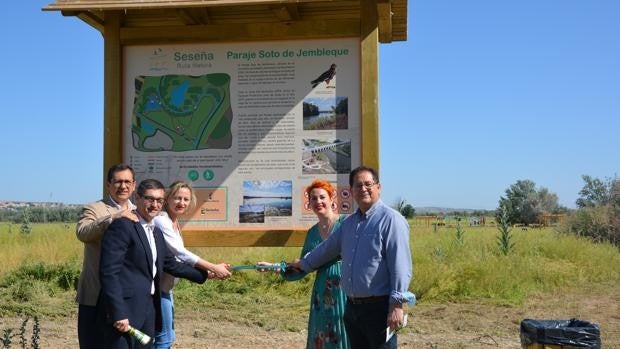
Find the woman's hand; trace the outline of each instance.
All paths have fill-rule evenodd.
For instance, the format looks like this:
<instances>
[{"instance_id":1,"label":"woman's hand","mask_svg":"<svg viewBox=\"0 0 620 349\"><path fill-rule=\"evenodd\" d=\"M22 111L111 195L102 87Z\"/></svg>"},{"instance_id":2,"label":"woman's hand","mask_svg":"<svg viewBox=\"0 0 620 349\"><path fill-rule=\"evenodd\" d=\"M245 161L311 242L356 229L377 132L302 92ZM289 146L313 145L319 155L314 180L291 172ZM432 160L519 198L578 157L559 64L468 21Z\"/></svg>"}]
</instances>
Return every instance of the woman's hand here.
<instances>
[{"instance_id":1,"label":"woman's hand","mask_svg":"<svg viewBox=\"0 0 620 349\"><path fill-rule=\"evenodd\" d=\"M229 269L230 268L230 264L225 263L222 263L218 264L212 264L209 269L208 272L212 273L215 278L222 280L227 278L231 276L232 274Z\"/></svg>"},{"instance_id":2,"label":"woman's hand","mask_svg":"<svg viewBox=\"0 0 620 349\"><path fill-rule=\"evenodd\" d=\"M270 272L280 273L280 269L278 268L272 268L277 265L278 266L281 264L277 263L273 263L261 261L256 263L257 269L257 271L262 272L267 272L272 271ZM261 266L267 267L269 268L260 268Z\"/></svg>"}]
</instances>

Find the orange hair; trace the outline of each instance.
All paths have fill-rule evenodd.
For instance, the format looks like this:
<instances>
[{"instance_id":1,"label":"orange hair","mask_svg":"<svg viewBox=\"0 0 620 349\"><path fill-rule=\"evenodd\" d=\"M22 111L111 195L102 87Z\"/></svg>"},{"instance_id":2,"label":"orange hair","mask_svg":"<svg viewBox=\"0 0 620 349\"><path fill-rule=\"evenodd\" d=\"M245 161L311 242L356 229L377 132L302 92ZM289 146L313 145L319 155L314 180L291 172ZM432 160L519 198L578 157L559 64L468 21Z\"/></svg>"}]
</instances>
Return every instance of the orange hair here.
<instances>
[{"instance_id":1,"label":"orange hair","mask_svg":"<svg viewBox=\"0 0 620 349\"><path fill-rule=\"evenodd\" d=\"M332 199L336 196L336 192L334 186L329 182L325 180L317 179L312 182L306 189L306 193L310 196L310 194L313 189L317 189L317 188L325 190Z\"/></svg>"}]
</instances>

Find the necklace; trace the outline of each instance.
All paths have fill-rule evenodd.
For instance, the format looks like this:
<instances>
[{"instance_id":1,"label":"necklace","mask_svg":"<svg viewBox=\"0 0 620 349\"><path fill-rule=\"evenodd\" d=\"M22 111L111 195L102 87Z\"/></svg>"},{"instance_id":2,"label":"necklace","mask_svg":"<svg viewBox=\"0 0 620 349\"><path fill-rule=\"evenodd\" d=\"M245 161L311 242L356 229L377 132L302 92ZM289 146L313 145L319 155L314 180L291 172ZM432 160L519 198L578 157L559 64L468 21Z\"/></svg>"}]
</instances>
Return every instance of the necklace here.
<instances>
[{"instance_id":1,"label":"necklace","mask_svg":"<svg viewBox=\"0 0 620 349\"><path fill-rule=\"evenodd\" d=\"M327 223L323 223L319 222L319 230L320 236L324 239L326 239L329 235L334 224L338 217L337 215L333 215L335 216L328 217Z\"/></svg>"}]
</instances>

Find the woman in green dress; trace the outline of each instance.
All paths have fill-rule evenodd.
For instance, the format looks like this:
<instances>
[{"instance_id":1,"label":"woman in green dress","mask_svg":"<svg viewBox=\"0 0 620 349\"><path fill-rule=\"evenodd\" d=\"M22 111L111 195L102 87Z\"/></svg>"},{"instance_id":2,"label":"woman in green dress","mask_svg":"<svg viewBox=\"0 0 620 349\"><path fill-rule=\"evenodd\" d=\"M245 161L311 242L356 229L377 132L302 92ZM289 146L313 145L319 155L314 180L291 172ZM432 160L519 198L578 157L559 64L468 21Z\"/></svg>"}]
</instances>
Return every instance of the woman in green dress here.
<instances>
[{"instance_id":1,"label":"woman in green dress","mask_svg":"<svg viewBox=\"0 0 620 349\"><path fill-rule=\"evenodd\" d=\"M346 297L340 286L341 274L341 261L337 259L330 262L317 269L311 297L310 311L308 323L308 333L306 349L349 349L350 347L342 317L345 309ZM345 216L337 213L335 200L336 192L331 183L323 180L315 180L306 190L310 207L320 221L309 229L301 253L302 257L316 247L338 228ZM287 282L302 279L307 273L288 269L280 273ZM260 262L257 265L267 265L270 263Z\"/></svg>"}]
</instances>

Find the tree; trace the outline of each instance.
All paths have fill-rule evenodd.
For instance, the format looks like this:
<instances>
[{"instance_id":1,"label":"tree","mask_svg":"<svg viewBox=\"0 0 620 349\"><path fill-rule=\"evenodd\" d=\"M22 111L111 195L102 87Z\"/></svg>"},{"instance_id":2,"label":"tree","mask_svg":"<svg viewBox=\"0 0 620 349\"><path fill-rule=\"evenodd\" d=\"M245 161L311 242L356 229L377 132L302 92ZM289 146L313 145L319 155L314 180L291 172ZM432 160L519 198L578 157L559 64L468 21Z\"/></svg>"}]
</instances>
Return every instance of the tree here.
<instances>
[{"instance_id":1,"label":"tree","mask_svg":"<svg viewBox=\"0 0 620 349\"><path fill-rule=\"evenodd\" d=\"M348 114L348 98L344 97L346 98L342 98L338 101L336 106L334 110L336 114Z\"/></svg>"},{"instance_id":2,"label":"tree","mask_svg":"<svg viewBox=\"0 0 620 349\"><path fill-rule=\"evenodd\" d=\"M610 242L620 247L620 182L617 178L611 179L607 178L603 180L586 175L581 175L585 183L579 194L581 196L575 201L579 209L569 215L566 222L560 231L588 237L597 242Z\"/></svg>"},{"instance_id":3,"label":"tree","mask_svg":"<svg viewBox=\"0 0 620 349\"><path fill-rule=\"evenodd\" d=\"M0 222L12 222L18 224L23 223L25 211L27 210L28 219L29 223L62 222L74 222L78 220L81 213L81 207L77 206L73 207L69 206L61 205L51 207L47 206L16 208L0 208Z\"/></svg>"},{"instance_id":4,"label":"tree","mask_svg":"<svg viewBox=\"0 0 620 349\"><path fill-rule=\"evenodd\" d=\"M401 210L400 212L406 219L410 219L414 217L415 215L415 211L414 207L410 204L407 203Z\"/></svg>"},{"instance_id":5,"label":"tree","mask_svg":"<svg viewBox=\"0 0 620 349\"><path fill-rule=\"evenodd\" d=\"M24 209L23 214L22 220L22 224L20 228L20 232L25 235L29 235L32 231L32 227L30 223L30 221L28 209Z\"/></svg>"},{"instance_id":6,"label":"tree","mask_svg":"<svg viewBox=\"0 0 620 349\"><path fill-rule=\"evenodd\" d=\"M498 214L504 210L506 214L505 221L509 224L514 224L518 223L527 224L537 223L542 214L557 213L561 211L557 195L551 192L546 188L542 187L537 190L534 182L530 180L518 180L505 191L506 195L501 197L499 201Z\"/></svg>"},{"instance_id":7,"label":"tree","mask_svg":"<svg viewBox=\"0 0 620 349\"><path fill-rule=\"evenodd\" d=\"M406 219L410 219L414 217L415 215L415 211L414 207L410 204L408 204L406 200L402 198L398 197L395 201L392 207L403 215Z\"/></svg>"},{"instance_id":8,"label":"tree","mask_svg":"<svg viewBox=\"0 0 620 349\"><path fill-rule=\"evenodd\" d=\"M401 209L407 204L406 200L400 197L397 197L392 205L392 209L393 208L399 212L401 212Z\"/></svg>"},{"instance_id":9,"label":"tree","mask_svg":"<svg viewBox=\"0 0 620 349\"><path fill-rule=\"evenodd\" d=\"M585 181L584 187L580 190L579 195L580 197L575 201L578 208L601 206L612 203L613 193L613 188L615 180L609 178L602 180L598 178L594 178L588 175L582 175L582 179Z\"/></svg>"},{"instance_id":10,"label":"tree","mask_svg":"<svg viewBox=\"0 0 620 349\"><path fill-rule=\"evenodd\" d=\"M304 117L309 116L319 115L319 109L317 105L305 102L303 102L302 107L303 111L303 115Z\"/></svg>"}]
</instances>

